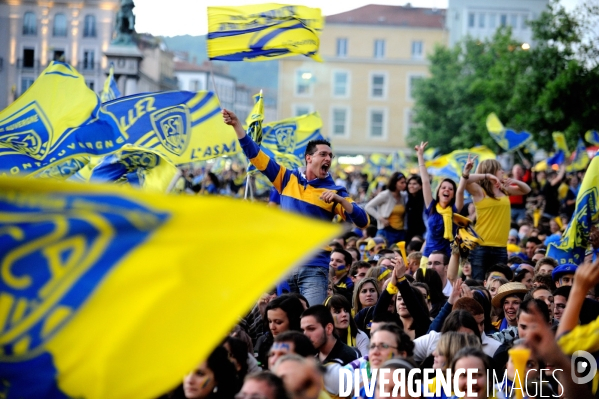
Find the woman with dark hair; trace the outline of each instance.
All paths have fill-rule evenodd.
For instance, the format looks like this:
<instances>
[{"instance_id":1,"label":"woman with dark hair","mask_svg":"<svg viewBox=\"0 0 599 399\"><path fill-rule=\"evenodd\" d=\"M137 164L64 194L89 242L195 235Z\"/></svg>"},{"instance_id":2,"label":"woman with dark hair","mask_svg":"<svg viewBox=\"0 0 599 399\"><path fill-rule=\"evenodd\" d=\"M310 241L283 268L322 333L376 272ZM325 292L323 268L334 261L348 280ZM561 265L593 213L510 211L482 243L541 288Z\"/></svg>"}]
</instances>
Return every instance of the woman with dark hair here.
<instances>
[{"instance_id":1,"label":"woman with dark hair","mask_svg":"<svg viewBox=\"0 0 599 399\"><path fill-rule=\"evenodd\" d=\"M426 240L421 261L421 265L425 266L431 253L438 250L444 252L449 258L451 255L451 242L453 242L457 227L453 222L453 214L459 212L463 206L463 186L460 186L459 191L454 181L450 179L443 179L438 186L435 199L433 198L430 184L430 180L424 160L424 150L428 143L423 142L419 145L415 146L418 158L420 173L422 177L422 190L424 199L425 213L427 217L427 223Z\"/></svg>"},{"instance_id":2,"label":"woman with dark hair","mask_svg":"<svg viewBox=\"0 0 599 399\"><path fill-rule=\"evenodd\" d=\"M358 349L358 350L362 356L368 353L369 337L362 331L358 329L351 313L351 306L347 299L343 295L335 294L325 302L325 306L330 310L334 320L335 331L338 338L349 346Z\"/></svg>"},{"instance_id":3,"label":"woman with dark hair","mask_svg":"<svg viewBox=\"0 0 599 399\"><path fill-rule=\"evenodd\" d=\"M212 172L208 172L207 175L207 179L204 179L204 186L203 188L205 193L212 194L219 194L220 190L220 182L217 176Z\"/></svg>"},{"instance_id":4,"label":"woman with dark hair","mask_svg":"<svg viewBox=\"0 0 599 399\"><path fill-rule=\"evenodd\" d=\"M424 220L425 203L424 202L422 179L419 175L412 175L407 180L407 194L408 192L406 208L406 235L405 239L406 243L410 242L414 236L424 236L426 232L426 226Z\"/></svg>"},{"instance_id":5,"label":"woman with dark hair","mask_svg":"<svg viewBox=\"0 0 599 399\"><path fill-rule=\"evenodd\" d=\"M388 286L382 291L374 311L374 318L378 318L387 313L394 296L396 294L395 315L396 324L404 326L405 331L412 340L426 334L429 328L431 321L429 317L429 310L421 291L410 285L405 276L406 267L401 257L397 257L392 260L394 264L394 268Z\"/></svg>"},{"instance_id":6,"label":"woman with dark hair","mask_svg":"<svg viewBox=\"0 0 599 399\"><path fill-rule=\"evenodd\" d=\"M422 269L418 269L415 275L415 280L418 282L425 283L429 287L429 291L431 306L430 316L435 318L447 301L447 297L443 294L443 286L441 278L435 269L430 268L424 274Z\"/></svg>"},{"instance_id":7,"label":"woman with dark hair","mask_svg":"<svg viewBox=\"0 0 599 399\"><path fill-rule=\"evenodd\" d=\"M254 350L258 354L257 359L262 367L266 367L268 351L272 345L274 337L283 332L292 330L301 332L300 321L300 317L304 310L304 307L301 301L297 296L290 294L285 294L270 301L265 308L265 321L264 319L266 333L260 337L256 343Z\"/></svg>"},{"instance_id":8,"label":"woman with dark hair","mask_svg":"<svg viewBox=\"0 0 599 399\"><path fill-rule=\"evenodd\" d=\"M384 237L388 245L394 244L405 240L405 225L404 221L407 199L407 194L405 193L406 183L406 177L400 172L394 172L390 178L387 185L387 189L381 192L374 198L366 204L365 210L377 220L377 236Z\"/></svg>"},{"instance_id":9,"label":"woman with dark hair","mask_svg":"<svg viewBox=\"0 0 599 399\"><path fill-rule=\"evenodd\" d=\"M202 362L191 372L185 376L182 384L169 394L169 399L231 399L239 390L241 386L241 382L233 364L229 359L227 351L224 347L218 346L210 355L206 361Z\"/></svg>"},{"instance_id":10,"label":"woman with dark hair","mask_svg":"<svg viewBox=\"0 0 599 399\"><path fill-rule=\"evenodd\" d=\"M229 336L227 336L223 342L222 346L227 350L229 359L234 365L236 370L238 374L239 380L243 381L243 380L248 373L248 355L246 343L239 339Z\"/></svg>"},{"instance_id":11,"label":"woman with dark hair","mask_svg":"<svg viewBox=\"0 0 599 399\"><path fill-rule=\"evenodd\" d=\"M497 263L507 263L507 245L509 233L511 226L511 208L509 196L527 195L532 189L525 183L515 179L507 178L500 164L497 160L490 159L481 161L478 165L475 174L469 174L473 167L475 158L470 159L470 155L463 169L460 186L465 185L466 190L471 194L476 210L477 217L476 230L482 241L482 245L478 246L470 252L470 260L472 271L472 278L481 281L485 280L485 273L490 266Z\"/></svg>"}]
</instances>

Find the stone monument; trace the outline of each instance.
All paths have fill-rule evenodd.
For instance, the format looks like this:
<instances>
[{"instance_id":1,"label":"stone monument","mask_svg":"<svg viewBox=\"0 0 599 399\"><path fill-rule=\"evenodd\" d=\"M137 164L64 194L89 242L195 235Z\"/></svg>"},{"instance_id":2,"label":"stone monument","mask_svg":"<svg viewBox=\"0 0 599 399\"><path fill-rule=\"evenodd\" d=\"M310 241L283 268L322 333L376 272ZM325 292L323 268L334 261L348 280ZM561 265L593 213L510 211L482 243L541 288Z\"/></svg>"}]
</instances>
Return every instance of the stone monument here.
<instances>
[{"instance_id":1,"label":"stone monument","mask_svg":"<svg viewBox=\"0 0 599 399\"><path fill-rule=\"evenodd\" d=\"M130 95L138 93L137 84L139 77L140 62L144 58L135 41L135 16L133 13L134 4L133 0L121 0L120 9L116 15L114 37L104 54L108 59L108 65L114 65L114 77L123 96ZM107 69L106 74L109 74Z\"/></svg>"}]
</instances>

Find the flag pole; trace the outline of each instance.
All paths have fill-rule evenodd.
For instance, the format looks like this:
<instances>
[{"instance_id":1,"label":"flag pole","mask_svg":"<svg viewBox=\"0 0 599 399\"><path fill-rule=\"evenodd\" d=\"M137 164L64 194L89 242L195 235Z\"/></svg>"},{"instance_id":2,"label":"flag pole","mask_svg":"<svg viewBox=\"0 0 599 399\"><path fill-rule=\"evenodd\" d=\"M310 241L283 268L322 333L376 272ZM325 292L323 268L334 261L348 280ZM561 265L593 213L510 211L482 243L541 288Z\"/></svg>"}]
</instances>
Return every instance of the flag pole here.
<instances>
[{"instance_id":1,"label":"flag pole","mask_svg":"<svg viewBox=\"0 0 599 399\"><path fill-rule=\"evenodd\" d=\"M215 81L212 62L213 61L209 60L210 70L210 74L213 85L214 92L218 102L221 109L223 109L222 105L220 101L220 97L218 94Z\"/></svg>"}]
</instances>

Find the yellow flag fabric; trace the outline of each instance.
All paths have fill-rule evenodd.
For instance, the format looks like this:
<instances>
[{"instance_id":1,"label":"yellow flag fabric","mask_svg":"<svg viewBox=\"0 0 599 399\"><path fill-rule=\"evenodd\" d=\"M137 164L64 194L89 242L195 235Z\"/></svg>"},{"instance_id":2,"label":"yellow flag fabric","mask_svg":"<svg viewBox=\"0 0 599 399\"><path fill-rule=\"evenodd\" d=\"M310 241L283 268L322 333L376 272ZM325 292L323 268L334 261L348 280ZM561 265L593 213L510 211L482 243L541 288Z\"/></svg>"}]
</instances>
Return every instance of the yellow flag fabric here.
<instances>
[{"instance_id":1,"label":"yellow flag fabric","mask_svg":"<svg viewBox=\"0 0 599 399\"><path fill-rule=\"evenodd\" d=\"M234 61L261 61L302 54L313 58L318 61L322 61L318 54L321 33L324 25L324 20L320 9L296 5L269 4L228 7L208 7L208 26L207 49L208 56L211 60Z\"/></svg>"},{"instance_id":2,"label":"yellow flag fabric","mask_svg":"<svg viewBox=\"0 0 599 399\"><path fill-rule=\"evenodd\" d=\"M552 135L554 142L554 148L557 150L555 151L562 150L566 157L570 155L566 141L566 139L564 133L558 132L554 132Z\"/></svg>"},{"instance_id":3,"label":"yellow flag fabric","mask_svg":"<svg viewBox=\"0 0 599 399\"><path fill-rule=\"evenodd\" d=\"M253 96L254 100L254 106L246 120L247 127L248 125L247 133L258 146L260 146L263 138L262 125L264 117L264 108L263 95L262 90L259 93Z\"/></svg>"},{"instance_id":4,"label":"yellow flag fabric","mask_svg":"<svg viewBox=\"0 0 599 399\"><path fill-rule=\"evenodd\" d=\"M429 172L437 177L447 177L455 180L459 180L464 166L467 161L469 155L472 157L477 156L474 162L473 172L481 161L491 159L496 159L496 154L485 146L478 146L465 150L457 150L445 155L440 156L432 160L425 163Z\"/></svg>"},{"instance_id":5,"label":"yellow flag fabric","mask_svg":"<svg viewBox=\"0 0 599 399\"><path fill-rule=\"evenodd\" d=\"M294 265L340 232L340 227L259 205L221 197L170 196L141 192L123 187L86 185L53 180L32 180L2 177L0 183L0 257L3 261L0 283L0 374L3 380L3 393L9 398L33 397L138 398L157 397L182 381L182 377L208 355L252 304Z\"/></svg>"},{"instance_id":6,"label":"yellow flag fabric","mask_svg":"<svg viewBox=\"0 0 599 399\"><path fill-rule=\"evenodd\" d=\"M68 64L53 61L42 73L29 89L14 102L0 112L0 174L32 174L43 169L56 167L55 173L67 173L81 169L88 155L103 155L111 153L126 142L128 137L119 127L115 117L101 108L98 96L88 88L82 75Z\"/></svg>"},{"instance_id":7,"label":"yellow flag fabric","mask_svg":"<svg viewBox=\"0 0 599 399\"><path fill-rule=\"evenodd\" d=\"M306 147L310 140L325 139L321 133L322 125L322 120L318 112L303 115L265 124L262 126L263 132L263 139L262 146L281 153L292 154L303 160Z\"/></svg>"},{"instance_id":8,"label":"yellow flag fabric","mask_svg":"<svg viewBox=\"0 0 599 399\"><path fill-rule=\"evenodd\" d=\"M108 76L105 81L104 85L103 90L100 95L101 102L105 102L121 97L121 94L115 79L114 78L114 67L115 66L111 65Z\"/></svg>"},{"instance_id":9,"label":"yellow flag fabric","mask_svg":"<svg viewBox=\"0 0 599 399\"><path fill-rule=\"evenodd\" d=\"M571 219L559 242L549 244L547 250L547 256L551 257L557 260L559 264L564 264L569 263L580 264L584 259L586 249L589 247L589 239L591 226L595 224L599 221L599 157L595 156L592 160L588 168L583 180L577 196L575 209Z\"/></svg>"}]
</instances>

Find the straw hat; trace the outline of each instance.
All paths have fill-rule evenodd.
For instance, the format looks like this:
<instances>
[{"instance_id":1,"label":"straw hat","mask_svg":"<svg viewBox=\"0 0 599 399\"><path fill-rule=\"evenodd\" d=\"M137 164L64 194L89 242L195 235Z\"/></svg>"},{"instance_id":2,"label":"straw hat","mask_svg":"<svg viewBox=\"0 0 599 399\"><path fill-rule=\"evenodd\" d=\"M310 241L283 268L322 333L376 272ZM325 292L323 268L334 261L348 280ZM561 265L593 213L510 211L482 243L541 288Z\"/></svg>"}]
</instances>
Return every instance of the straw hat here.
<instances>
[{"instance_id":1,"label":"straw hat","mask_svg":"<svg viewBox=\"0 0 599 399\"><path fill-rule=\"evenodd\" d=\"M510 282L499 286L497 293L494 298L493 296L492 303L493 307L500 307L504 298L511 295L518 294L525 294L529 291L523 283L517 282Z\"/></svg>"}]
</instances>

